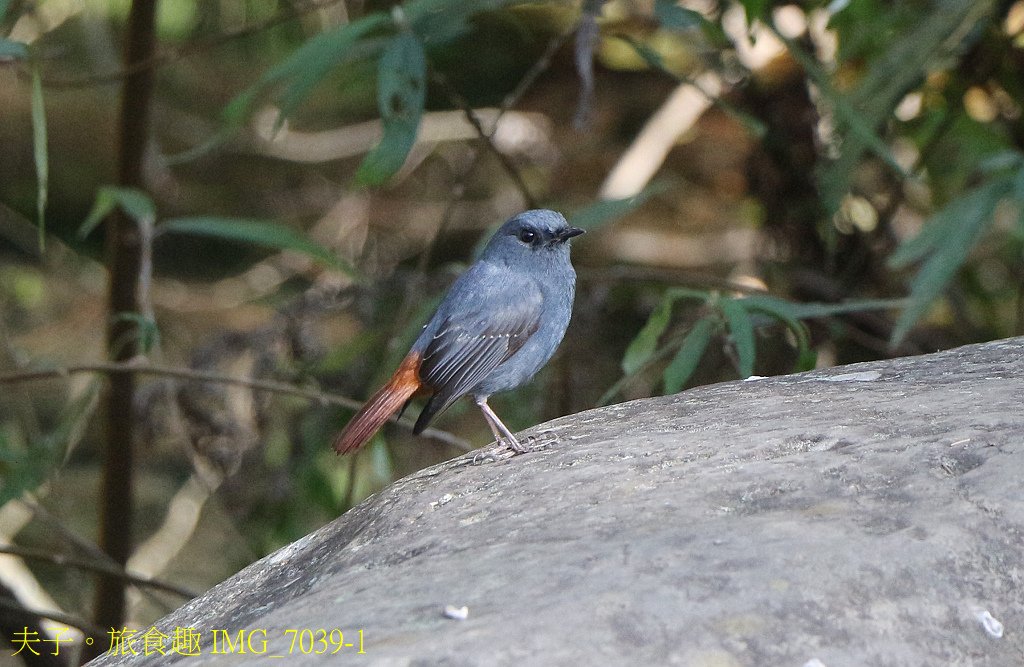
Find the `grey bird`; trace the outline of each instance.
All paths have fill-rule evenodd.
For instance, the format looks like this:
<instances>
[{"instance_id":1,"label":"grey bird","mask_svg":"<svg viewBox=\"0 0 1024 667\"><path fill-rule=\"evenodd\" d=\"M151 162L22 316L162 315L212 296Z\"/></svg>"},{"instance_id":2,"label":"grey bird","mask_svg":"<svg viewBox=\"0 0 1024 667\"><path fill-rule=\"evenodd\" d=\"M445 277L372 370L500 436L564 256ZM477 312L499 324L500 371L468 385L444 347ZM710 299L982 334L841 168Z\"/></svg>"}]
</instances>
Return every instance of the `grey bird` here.
<instances>
[{"instance_id":1,"label":"grey bird","mask_svg":"<svg viewBox=\"0 0 1024 667\"><path fill-rule=\"evenodd\" d=\"M388 419L418 394L431 395L415 424L414 433L420 434L434 418L463 396L471 396L479 406L496 440L519 453L527 450L487 404L489 396L524 385L549 361L560 343L569 324L575 291L575 272L570 261L569 240L584 231L569 225L561 213L542 209L523 212L505 222L490 239L477 261L457 279L390 380L365 403L334 441L334 450L340 454L355 451L366 443Z\"/></svg>"}]
</instances>

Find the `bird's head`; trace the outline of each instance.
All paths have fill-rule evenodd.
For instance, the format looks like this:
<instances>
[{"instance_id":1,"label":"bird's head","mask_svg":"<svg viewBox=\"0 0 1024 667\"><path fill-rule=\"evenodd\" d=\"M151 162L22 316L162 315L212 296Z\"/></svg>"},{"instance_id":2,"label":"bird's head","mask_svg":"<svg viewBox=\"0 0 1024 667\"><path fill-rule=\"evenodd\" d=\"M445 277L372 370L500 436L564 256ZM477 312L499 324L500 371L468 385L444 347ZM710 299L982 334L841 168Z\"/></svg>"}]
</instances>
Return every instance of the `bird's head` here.
<instances>
[{"instance_id":1,"label":"bird's head","mask_svg":"<svg viewBox=\"0 0 1024 667\"><path fill-rule=\"evenodd\" d=\"M482 254L482 259L502 259L506 261L514 257L542 257L553 259L552 254L568 256L569 239L584 233L584 230L570 226L561 214L551 210L539 209L522 212L505 222L490 239Z\"/></svg>"}]
</instances>

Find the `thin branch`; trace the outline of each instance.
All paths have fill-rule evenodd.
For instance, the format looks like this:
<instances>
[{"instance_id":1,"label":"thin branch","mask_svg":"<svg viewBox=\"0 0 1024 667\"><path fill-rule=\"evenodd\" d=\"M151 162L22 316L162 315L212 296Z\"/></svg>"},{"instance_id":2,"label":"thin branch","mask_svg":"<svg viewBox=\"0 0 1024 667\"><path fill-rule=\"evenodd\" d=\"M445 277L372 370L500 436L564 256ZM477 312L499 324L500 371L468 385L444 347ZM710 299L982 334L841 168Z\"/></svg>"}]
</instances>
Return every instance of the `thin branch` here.
<instances>
[{"instance_id":1,"label":"thin branch","mask_svg":"<svg viewBox=\"0 0 1024 667\"><path fill-rule=\"evenodd\" d=\"M24 615L49 619L71 627L77 628L94 637L103 637L109 635L109 631L82 618L77 616L57 611L53 611L30 609L0 597L0 609Z\"/></svg>"},{"instance_id":2,"label":"thin branch","mask_svg":"<svg viewBox=\"0 0 1024 667\"><path fill-rule=\"evenodd\" d=\"M355 410L362 406L362 402L343 396L312 389L306 389L281 382L235 377L206 371L184 368L142 364L134 361L86 364L56 368L14 372L0 375L0 385L67 377L82 373L155 375L191 381L242 386L257 390L299 397L321 404L336 405ZM422 431L422 436L467 452L475 449L469 442L451 433L433 428ZM391 417L391 421L411 430L415 423L415 419Z\"/></svg>"},{"instance_id":3,"label":"thin branch","mask_svg":"<svg viewBox=\"0 0 1024 667\"><path fill-rule=\"evenodd\" d=\"M575 24L571 24L562 33L550 40L544 52L523 76L517 85L503 100L500 106L498 120L507 111L516 106L523 96L541 74L549 68L555 53L560 49L576 30ZM498 126L496 121L495 128Z\"/></svg>"},{"instance_id":4,"label":"thin branch","mask_svg":"<svg viewBox=\"0 0 1024 667\"><path fill-rule=\"evenodd\" d=\"M468 121L475 129L479 138L487 148L499 161L502 166L515 183L528 208L536 208L537 204L522 175L509 157L499 150L494 143L490 134L484 129L481 121L466 99L452 86L445 76L432 67L430 73L432 80L442 88L452 104L462 110Z\"/></svg>"},{"instance_id":5,"label":"thin branch","mask_svg":"<svg viewBox=\"0 0 1024 667\"><path fill-rule=\"evenodd\" d=\"M163 581L133 574L112 563L106 563L53 552L48 550L28 548L14 545L0 546L0 553L19 557L25 559L44 561L58 565L116 577L133 585L151 588L174 594L186 599L196 598L198 594L185 588Z\"/></svg>"}]
</instances>

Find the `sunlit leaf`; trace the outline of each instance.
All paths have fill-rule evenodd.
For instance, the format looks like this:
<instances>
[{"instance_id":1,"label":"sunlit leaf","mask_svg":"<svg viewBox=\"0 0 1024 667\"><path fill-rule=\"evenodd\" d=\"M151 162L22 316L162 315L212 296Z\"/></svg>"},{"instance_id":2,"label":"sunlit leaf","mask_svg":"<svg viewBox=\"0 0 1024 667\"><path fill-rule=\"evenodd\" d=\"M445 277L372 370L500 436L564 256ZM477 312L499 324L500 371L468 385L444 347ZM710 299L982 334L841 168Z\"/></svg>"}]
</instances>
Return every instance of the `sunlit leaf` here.
<instances>
[{"instance_id":1,"label":"sunlit leaf","mask_svg":"<svg viewBox=\"0 0 1024 667\"><path fill-rule=\"evenodd\" d=\"M156 214L155 205L150 197L144 191L134 188L114 186L103 186L98 191L92 209L78 230L78 237L84 239L95 229L98 224L117 208L121 209L124 213L137 222L151 224L155 222Z\"/></svg>"},{"instance_id":2,"label":"sunlit leaf","mask_svg":"<svg viewBox=\"0 0 1024 667\"><path fill-rule=\"evenodd\" d=\"M48 180L47 130L45 108L41 80L38 67L32 67L32 87L31 110L34 160L37 179L37 200L38 238L41 251L45 246L45 214L47 202Z\"/></svg>"},{"instance_id":3,"label":"sunlit leaf","mask_svg":"<svg viewBox=\"0 0 1024 667\"><path fill-rule=\"evenodd\" d=\"M865 74L849 93L836 90L832 76L825 72L818 59L812 56L796 41L780 36L819 89L819 93L834 109L842 147L838 158L818 171L823 203L830 214L837 211L844 196L849 192L856 170L867 150L882 160L896 173L904 177L904 171L876 131L891 117L897 105L943 59L967 47L982 32L974 29L992 9L995 2L971 0L949 0L942 4L942 11L925 12L909 33L888 42L884 52L870 60Z\"/></svg>"},{"instance_id":4,"label":"sunlit leaf","mask_svg":"<svg viewBox=\"0 0 1024 667\"><path fill-rule=\"evenodd\" d=\"M756 345L754 329L750 315L744 306L742 299L723 299L719 305L727 321L731 338L736 350L740 377L745 378L753 375L756 352Z\"/></svg>"},{"instance_id":5,"label":"sunlit leaf","mask_svg":"<svg viewBox=\"0 0 1024 667\"><path fill-rule=\"evenodd\" d=\"M697 321L688 333L673 358L663 371L663 377L665 393L670 394L679 392L693 374L699 364L710 341L720 325L716 318L706 317Z\"/></svg>"},{"instance_id":6,"label":"sunlit leaf","mask_svg":"<svg viewBox=\"0 0 1024 667\"><path fill-rule=\"evenodd\" d=\"M402 31L391 40L379 61L378 76L378 104L383 126L383 135L378 145L365 157L356 175L357 182L366 185L382 185L400 169L415 141L426 98L426 60L422 45L415 35L408 31Z\"/></svg>"},{"instance_id":7,"label":"sunlit leaf","mask_svg":"<svg viewBox=\"0 0 1024 667\"><path fill-rule=\"evenodd\" d=\"M157 233L179 233L205 236L237 241L280 250L287 250L301 253L327 266L354 276L354 269L328 249L296 231L290 228L267 221L205 216L178 218L166 221L159 225Z\"/></svg>"}]
</instances>

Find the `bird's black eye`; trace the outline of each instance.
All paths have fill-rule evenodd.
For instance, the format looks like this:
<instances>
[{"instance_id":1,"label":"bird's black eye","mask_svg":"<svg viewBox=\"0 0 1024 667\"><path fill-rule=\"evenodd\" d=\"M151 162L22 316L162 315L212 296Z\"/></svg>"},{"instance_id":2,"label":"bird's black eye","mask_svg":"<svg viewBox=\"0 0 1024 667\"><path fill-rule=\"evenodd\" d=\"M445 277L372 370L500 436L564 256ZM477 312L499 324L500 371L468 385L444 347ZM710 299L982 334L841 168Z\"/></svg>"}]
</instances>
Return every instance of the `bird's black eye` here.
<instances>
[{"instance_id":1,"label":"bird's black eye","mask_svg":"<svg viewBox=\"0 0 1024 667\"><path fill-rule=\"evenodd\" d=\"M536 240L537 234L533 231L529 229L522 229L519 233L518 237L520 241L527 244L531 244Z\"/></svg>"}]
</instances>

